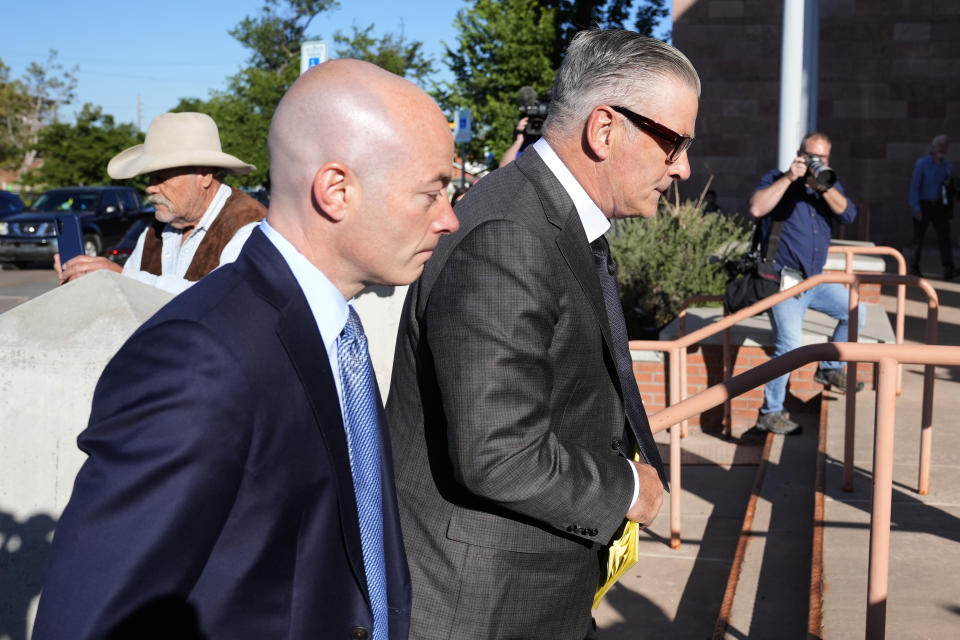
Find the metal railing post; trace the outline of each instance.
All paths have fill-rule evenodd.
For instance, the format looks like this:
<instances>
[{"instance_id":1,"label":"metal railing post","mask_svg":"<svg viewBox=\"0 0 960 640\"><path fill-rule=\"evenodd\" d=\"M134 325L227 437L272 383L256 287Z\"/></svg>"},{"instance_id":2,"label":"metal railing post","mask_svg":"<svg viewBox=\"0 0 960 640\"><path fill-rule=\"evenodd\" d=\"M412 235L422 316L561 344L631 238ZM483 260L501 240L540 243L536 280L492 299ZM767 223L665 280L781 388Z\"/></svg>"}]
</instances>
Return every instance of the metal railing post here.
<instances>
[{"instance_id":1,"label":"metal railing post","mask_svg":"<svg viewBox=\"0 0 960 640\"><path fill-rule=\"evenodd\" d=\"M847 367L847 386L845 396L845 428L843 477L842 486L845 491L853 491L853 468L855 433L856 417L856 395L858 362L848 362ZM849 288L848 317L848 342L857 342L859 330L859 282L855 281Z\"/></svg>"},{"instance_id":2,"label":"metal railing post","mask_svg":"<svg viewBox=\"0 0 960 640\"><path fill-rule=\"evenodd\" d=\"M894 435L895 417L896 371L897 358L885 357L879 360L879 379L876 406L872 505L870 531L868 577L868 595L866 621L866 637L870 640L883 640L885 633L886 605L888 588L890 532L892 501Z\"/></svg>"},{"instance_id":3,"label":"metal railing post","mask_svg":"<svg viewBox=\"0 0 960 640\"><path fill-rule=\"evenodd\" d=\"M681 464L680 425L674 424L670 429L670 522L671 526L670 545L675 550L681 546L681 504L680 500L681 488ZM680 395L678 385L673 382L677 380L681 364L680 357L680 349L674 348L669 353L669 376L671 380L669 391L669 405L674 406L679 403Z\"/></svg>"}]
</instances>

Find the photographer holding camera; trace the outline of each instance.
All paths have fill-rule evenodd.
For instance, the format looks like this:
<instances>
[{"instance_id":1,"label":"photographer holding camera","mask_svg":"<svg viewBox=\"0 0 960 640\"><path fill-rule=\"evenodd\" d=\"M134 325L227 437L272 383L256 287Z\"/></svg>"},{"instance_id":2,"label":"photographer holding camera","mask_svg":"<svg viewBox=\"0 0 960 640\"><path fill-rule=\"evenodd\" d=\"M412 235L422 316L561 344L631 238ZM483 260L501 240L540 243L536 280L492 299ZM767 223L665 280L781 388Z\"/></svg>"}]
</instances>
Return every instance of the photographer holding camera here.
<instances>
[{"instance_id":1,"label":"photographer holding camera","mask_svg":"<svg viewBox=\"0 0 960 640\"><path fill-rule=\"evenodd\" d=\"M525 148L540 139L544 123L548 114L548 104L539 101L537 92L530 86L523 86L517 93L517 100L521 117L515 126L513 143L504 152L499 163L498 168L504 167L521 155Z\"/></svg>"},{"instance_id":2,"label":"photographer holding camera","mask_svg":"<svg viewBox=\"0 0 960 640\"><path fill-rule=\"evenodd\" d=\"M848 199L829 164L831 142L824 133L815 132L804 136L797 155L786 172L773 170L764 175L750 200L750 213L762 226L763 240L760 253L766 253L774 220L782 221L774 262L781 275L781 289L823 272L834 219L846 225L854 221L857 211L852 201ZM808 307L824 313L839 321L831 340L844 342L847 338L848 314L848 294L844 285L826 282L772 307L769 312L774 334L774 358L802 345L802 319ZM757 429L780 434L794 433L800 427L783 408L789 374L766 383ZM820 362L814 380L826 386L831 386L841 394L847 390L841 362ZM861 327L865 313L860 312Z\"/></svg>"}]
</instances>

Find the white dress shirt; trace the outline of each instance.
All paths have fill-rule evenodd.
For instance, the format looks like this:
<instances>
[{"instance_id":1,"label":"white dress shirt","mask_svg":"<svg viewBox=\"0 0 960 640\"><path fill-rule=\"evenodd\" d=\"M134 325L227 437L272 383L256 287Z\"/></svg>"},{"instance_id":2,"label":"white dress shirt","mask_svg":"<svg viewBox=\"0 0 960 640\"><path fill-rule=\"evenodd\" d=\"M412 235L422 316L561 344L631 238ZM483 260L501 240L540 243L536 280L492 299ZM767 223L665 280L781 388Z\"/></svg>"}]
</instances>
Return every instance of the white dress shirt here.
<instances>
[{"instance_id":1,"label":"white dress shirt","mask_svg":"<svg viewBox=\"0 0 960 640\"><path fill-rule=\"evenodd\" d=\"M345 326L349 316L348 303L340 292L328 278L275 229L264 219L259 224L261 230L277 249L291 270L305 297L315 320L326 350L330 366L336 386L344 424L347 424L338 357L337 341Z\"/></svg>"}]
</instances>

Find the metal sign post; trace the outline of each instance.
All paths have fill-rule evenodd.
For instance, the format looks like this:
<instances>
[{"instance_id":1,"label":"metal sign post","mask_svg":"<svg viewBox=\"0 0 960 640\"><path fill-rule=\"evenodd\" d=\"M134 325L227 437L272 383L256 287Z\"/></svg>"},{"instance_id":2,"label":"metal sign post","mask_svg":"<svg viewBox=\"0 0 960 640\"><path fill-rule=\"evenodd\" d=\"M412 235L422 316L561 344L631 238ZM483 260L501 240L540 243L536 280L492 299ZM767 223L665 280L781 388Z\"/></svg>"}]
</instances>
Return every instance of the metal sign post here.
<instances>
[{"instance_id":1,"label":"metal sign post","mask_svg":"<svg viewBox=\"0 0 960 640\"><path fill-rule=\"evenodd\" d=\"M466 163L465 148L465 144L472 139L472 118L470 109L463 108L457 110L454 120L454 127L453 131L455 143L460 144L461 166L461 189L465 186Z\"/></svg>"}]
</instances>

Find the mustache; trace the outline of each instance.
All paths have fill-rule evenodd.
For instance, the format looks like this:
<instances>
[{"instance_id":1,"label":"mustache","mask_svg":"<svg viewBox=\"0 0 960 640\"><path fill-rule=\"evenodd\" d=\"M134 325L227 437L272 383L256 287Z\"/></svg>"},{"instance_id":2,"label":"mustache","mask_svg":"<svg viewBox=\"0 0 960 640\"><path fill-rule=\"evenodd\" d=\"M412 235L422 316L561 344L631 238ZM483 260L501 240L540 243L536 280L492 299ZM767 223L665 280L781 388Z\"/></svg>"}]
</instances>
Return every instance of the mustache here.
<instances>
[{"instance_id":1,"label":"mustache","mask_svg":"<svg viewBox=\"0 0 960 640\"><path fill-rule=\"evenodd\" d=\"M172 211L173 207L172 202L162 196L158 194L154 194L147 197L147 202L155 206L158 205L163 205Z\"/></svg>"}]
</instances>

